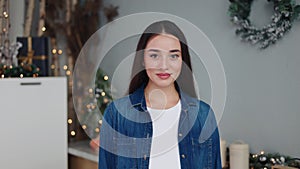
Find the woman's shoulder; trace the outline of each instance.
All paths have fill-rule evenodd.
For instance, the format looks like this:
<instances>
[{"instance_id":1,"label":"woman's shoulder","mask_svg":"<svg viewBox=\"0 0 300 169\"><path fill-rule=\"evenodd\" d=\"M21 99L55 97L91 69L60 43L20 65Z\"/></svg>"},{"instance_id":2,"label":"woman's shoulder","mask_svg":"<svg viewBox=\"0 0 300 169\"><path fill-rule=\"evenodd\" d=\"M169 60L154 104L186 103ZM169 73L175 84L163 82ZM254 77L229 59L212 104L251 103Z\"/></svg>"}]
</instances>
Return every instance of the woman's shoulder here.
<instances>
[{"instance_id":1,"label":"woman's shoulder","mask_svg":"<svg viewBox=\"0 0 300 169\"><path fill-rule=\"evenodd\" d=\"M185 102L186 102L190 104L196 104L200 109L204 110L208 110L210 109L210 105L205 101L204 100L189 96L188 94L182 93L181 92L182 98Z\"/></svg>"},{"instance_id":2,"label":"woman's shoulder","mask_svg":"<svg viewBox=\"0 0 300 169\"><path fill-rule=\"evenodd\" d=\"M110 108L115 107L121 105L123 106L128 104L130 102L129 95L128 95L118 98L113 99L108 105L107 107L112 107Z\"/></svg>"}]
</instances>

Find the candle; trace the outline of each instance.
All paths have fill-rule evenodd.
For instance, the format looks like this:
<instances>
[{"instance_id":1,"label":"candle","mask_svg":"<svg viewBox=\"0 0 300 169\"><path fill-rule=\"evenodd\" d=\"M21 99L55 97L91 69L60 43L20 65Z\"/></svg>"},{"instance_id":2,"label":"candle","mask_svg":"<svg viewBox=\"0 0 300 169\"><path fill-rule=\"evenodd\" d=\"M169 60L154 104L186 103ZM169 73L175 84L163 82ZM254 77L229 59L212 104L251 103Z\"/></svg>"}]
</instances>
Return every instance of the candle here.
<instances>
[{"instance_id":1,"label":"candle","mask_svg":"<svg viewBox=\"0 0 300 169\"><path fill-rule=\"evenodd\" d=\"M222 168L225 168L226 164L226 140L221 139L220 144L221 154L221 158Z\"/></svg>"},{"instance_id":2,"label":"candle","mask_svg":"<svg viewBox=\"0 0 300 169\"><path fill-rule=\"evenodd\" d=\"M236 141L231 144L230 145L229 149L230 159L230 169L248 169L249 167L249 145L245 143L242 141Z\"/></svg>"}]
</instances>

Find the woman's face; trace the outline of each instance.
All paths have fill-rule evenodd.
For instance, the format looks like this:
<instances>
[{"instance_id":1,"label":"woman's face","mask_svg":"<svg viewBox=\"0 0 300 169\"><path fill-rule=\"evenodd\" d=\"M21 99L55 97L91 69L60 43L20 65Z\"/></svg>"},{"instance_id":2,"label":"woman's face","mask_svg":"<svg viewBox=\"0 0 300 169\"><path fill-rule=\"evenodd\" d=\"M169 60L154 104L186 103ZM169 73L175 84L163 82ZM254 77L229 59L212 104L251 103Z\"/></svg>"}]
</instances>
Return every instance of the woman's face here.
<instances>
[{"instance_id":1,"label":"woman's face","mask_svg":"<svg viewBox=\"0 0 300 169\"><path fill-rule=\"evenodd\" d=\"M180 42L175 36L167 34L161 34L151 38L148 42L145 49L144 54L144 63L147 74L149 78L148 85L152 85L157 88L164 88L174 84L174 82L180 74L182 65L182 58Z\"/></svg>"}]
</instances>

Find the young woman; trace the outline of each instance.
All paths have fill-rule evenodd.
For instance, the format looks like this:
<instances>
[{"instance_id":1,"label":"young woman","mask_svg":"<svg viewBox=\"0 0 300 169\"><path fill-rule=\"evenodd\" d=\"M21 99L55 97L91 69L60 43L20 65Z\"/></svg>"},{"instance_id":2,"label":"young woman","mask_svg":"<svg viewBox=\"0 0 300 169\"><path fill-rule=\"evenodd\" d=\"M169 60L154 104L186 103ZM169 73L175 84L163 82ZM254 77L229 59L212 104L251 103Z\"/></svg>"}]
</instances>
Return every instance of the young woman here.
<instances>
[{"instance_id":1,"label":"young woman","mask_svg":"<svg viewBox=\"0 0 300 169\"><path fill-rule=\"evenodd\" d=\"M99 169L158 169L162 168L183 169L221 169L219 135L217 125L214 114L209 105L197 99L193 79L191 61L185 36L179 28L173 22L167 21L159 21L148 26L141 36L138 43L134 62L132 70L132 78L129 88L129 95L123 98L113 101L105 110L100 134Z\"/></svg>"}]
</instances>

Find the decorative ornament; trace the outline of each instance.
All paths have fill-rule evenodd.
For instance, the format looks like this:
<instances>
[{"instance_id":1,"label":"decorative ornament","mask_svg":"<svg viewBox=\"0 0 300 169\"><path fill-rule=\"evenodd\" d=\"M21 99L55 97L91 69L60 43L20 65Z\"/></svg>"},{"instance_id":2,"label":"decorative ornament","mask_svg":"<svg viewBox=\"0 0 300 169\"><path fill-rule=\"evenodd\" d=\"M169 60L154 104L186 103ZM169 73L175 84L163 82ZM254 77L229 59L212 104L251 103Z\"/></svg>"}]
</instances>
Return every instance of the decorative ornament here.
<instances>
[{"instance_id":1,"label":"decorative ornament","mask_svg":"<svg viewBox=\"0 0 300 169\"><path fill-rule=\"evenodd\" d=\"M278 153L269 153L265 154L262 150L259 154L250 154L249 159L250 168L253 169L272 169L272 166L276 166L276 165L292 167L296 168L300 168L300 159L296 158L293 158L289 156L284 156Z\"/></svg>"},{"instance_id":2,"label":"decorative ornament","mask_svg":"<svg viewBox=\"0 0 300 169\"><path fill-rule=\"evenodd\" d=\"M268 161L268 159L266 155L265 154L261 154L260 156L259 154L259 159L258 160L261 164L265 165Z\"/></svg>"},{"instance_id":3,"label":"decorative ornament","mask_svg":"<svg viewBox=\"0 0 300 169\"><path fill-rule=\"evenodd\" d=\"M300 18L300 5L295 4L294 0L268 0L269 2L273 2L274 6L274 13L271 18L271 23L267 24L260 29L252 25L251 20L250 22L249 17L251 10L251 5L254 0L229 0L231 3L228 10L232 22L238 26L235 33L240 36L243 41L249 42L254 45L255 44L260 44L259 48L264 49L268 47L272 44L275 44L277 40L281 39L285 33L287 33L291 28L294 21Z\"/></svg>"},{"instance_id":4,"label":"decorative ornament","mask_svg":"<svg viewBox=\"0 0 300 169\"><path fill-rule=\"evenodd\" d=\"M19 48L23 47L21 46L23 45L19 42L18 42L8 45L0 45L0 63L6 65L13 65L17 66L18 65L18 61L17 57Z\"/></svg>"},{"instance_id":5,"label":"decorative ornament","mask_svg":"<svg viewBox=\"0 0 300 169\"><path fill-rule=\"evenodd\" d=\"M40 73L40 70L36 65L32 64L21 64L17 66L12 65L8 66L3 64L0 64L0 74L1 78L19 77L21 78L26 77L38 77Z\"/></svg>"}]
</instances>

